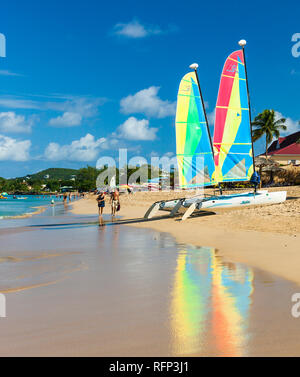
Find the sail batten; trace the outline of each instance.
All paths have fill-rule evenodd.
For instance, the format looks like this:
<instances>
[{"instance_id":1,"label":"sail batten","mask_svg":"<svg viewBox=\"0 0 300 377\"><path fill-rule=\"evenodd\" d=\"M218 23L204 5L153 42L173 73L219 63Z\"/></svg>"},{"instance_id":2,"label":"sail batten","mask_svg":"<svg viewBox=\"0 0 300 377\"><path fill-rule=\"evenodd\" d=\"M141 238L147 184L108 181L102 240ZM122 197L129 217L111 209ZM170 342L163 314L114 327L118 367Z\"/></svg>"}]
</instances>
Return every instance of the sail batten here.
<instances>
[{"instance_id":1,"label":"sail batten","mask_svg":"<svg viewBox=\"0 0 300 377\"><path fill-rule=\"evenodd\" d=\"M212 146L209 134L208 127L199 89L196 74L195 72L190 72L182 78L179 88L177 101L176 124L176 151L179 174L179 183L182 188L191 188L204 186L212 184L212 175L214 171L214 163Z\"/></svg>"},{"instance_id":2,"label":"sail batten","mask_svg":"<svg viewBox=\"0 0 300 377\"><path fill-rule=\"evenodd\" d=\"M244 57L243 50L233 52L227 59L222 72L216 108L214 135L213 139L215 166L214 178L217 182L236 181L245 181L250 180L254 169L253 162L250 117Z\"/></svg>"}]
</instances>

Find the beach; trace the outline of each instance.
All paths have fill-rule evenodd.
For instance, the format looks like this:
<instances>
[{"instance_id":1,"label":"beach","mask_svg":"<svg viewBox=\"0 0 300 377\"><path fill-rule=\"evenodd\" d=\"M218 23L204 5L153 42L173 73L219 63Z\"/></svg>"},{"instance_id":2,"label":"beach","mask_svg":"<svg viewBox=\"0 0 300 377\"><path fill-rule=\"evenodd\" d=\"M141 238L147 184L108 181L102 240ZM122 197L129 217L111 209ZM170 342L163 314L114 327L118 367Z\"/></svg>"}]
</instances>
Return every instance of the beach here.
<instances>
[{"instance_id":1,"label":"beach","mask_svg":"<svg viewBox=\"0 0 300 377\"><path fill-rule=\"evenodd\" d=\"M297 241L300 234L288 231L279 233L269 229L264 231L244 229L245 224L240 223L240 228L228 225L234 212L189 219L185 222L161 217L168 214L163 211L159 219L143 222L142 216L152 200L175 194L158 192L121 195L121 217L111 220L108 201L103 218L103 226L99 226L96 196L90 195L84 199L68 204L59 203L39 214L28 218L4 220L0 232L0 292L6 296L7 318L0 318L0 356L257 356L299 356L300 332L297 319L291 315L291 296L300 290L297 272ZM290 188L294 198L297 194L297 188ZM277 209L273 206L267 210L273 212ZM293 202L299 206L298 198Z\"/></svg>"},{"instance_id":2,"label":"beach","mask_svg":"<svg viewBox=\"0 0 300 377\"><path fill-rule=\"evenodd\" d=\"M16 226L6 233L4 228L0 233L0 291L5 294L7 305L7 318L0 318L0 331L1 335L0 356L7 356L219 356L299 356L299 345L300 331L297 320L291 316L291 296L299 290L299 286L279 277L244 264L225 261L218 250L208 246L197 247L176 241L173 236L164 231L124 226L105 217L105 226L99 226L96 215L72 215L67 205L51 216L49 211L28 219L13 220Z\"/></svg>"},{"instance_id":3,"label":"beach","mask_svg":"<svg viewBox=\"0 0 300 377\"><path fill-rule=\"evenodd\" d=\"M143 220L143 216L152 203L156 201L183 197L184 192L138 192L132 195L121 195L121 210L119 214L128 225L140 228L148 228L172 234L178 242L199 246L210 246L216 248L225 259L243 263L258 268L294 282L300 285L300 250L299 246L300 232L300 186L280 188L271 188L270 191L288 190L287 201L281 204L267 206L245 207L241 209L236 209L219 211L216 215L206 215L190 218L183 222L176 218L168 218L168 212L162 211L158 213L159 219ZM96 196L91 195L73 204L72 213L77 214L97 214ZM106 213L110 213L108 200L105 208Z\"/></svg>"}]
</instances>

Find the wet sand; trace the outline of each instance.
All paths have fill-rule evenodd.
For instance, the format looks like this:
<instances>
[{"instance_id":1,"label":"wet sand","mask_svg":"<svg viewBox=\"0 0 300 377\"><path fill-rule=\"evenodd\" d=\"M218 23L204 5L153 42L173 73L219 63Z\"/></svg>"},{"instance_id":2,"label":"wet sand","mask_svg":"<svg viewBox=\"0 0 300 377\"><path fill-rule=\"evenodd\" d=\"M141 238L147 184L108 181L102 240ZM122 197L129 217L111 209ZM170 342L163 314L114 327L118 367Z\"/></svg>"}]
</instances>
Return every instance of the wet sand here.
<instances>
[{"instance_id":1,"label":"wet sand","mask_svg":"<svg viewBox=\"0 0 300 377\"><path fill-rule=\"evenodd\" d=\"M122 221L137 228L148 228L172 234L178 242L200 246L205 245L216 248L225 259L243 263L282 277L300 285L300 185L295 187L279 188L270 189L271 191L288 190L288 199L285 203L276 205L252 207L240 209L218 211L217 215L213 214L194 217L182 222L178 218L172 219L168 218L168 213L164 211L159 211L158 217L144 222L143 215L152 203L159 200L183 196L183 192L171 193L158 192L136 193L132 195L122 195L120 216L122 216ZM73 204L73 214L97 214L97 207L94 195ZM109 203L104 212L109 213Z\"/></svg>"},{"instance_id":2,"label":"wet sand","mask_svg":"<svg viewBox=\"0 0 300 377\"><path fill-rule=\"evenodd\" d=\"M59 216L47 217L42 215L16 222L20 225L15 233L11 228L9 235L0 231L0 291L6 292L7 306L7 318L0 318L0 356L255 356L300 356L300 332L299 321L291 316L291 295L300 290L299 286L260 270L251 268L240 263L228 263L214 248L208 247L199 248L176 242L174 238L165 232L122 226L107 219L106 225L99 227L96 216L71 216L62 211Z\"/></svg>"}]
</instances>

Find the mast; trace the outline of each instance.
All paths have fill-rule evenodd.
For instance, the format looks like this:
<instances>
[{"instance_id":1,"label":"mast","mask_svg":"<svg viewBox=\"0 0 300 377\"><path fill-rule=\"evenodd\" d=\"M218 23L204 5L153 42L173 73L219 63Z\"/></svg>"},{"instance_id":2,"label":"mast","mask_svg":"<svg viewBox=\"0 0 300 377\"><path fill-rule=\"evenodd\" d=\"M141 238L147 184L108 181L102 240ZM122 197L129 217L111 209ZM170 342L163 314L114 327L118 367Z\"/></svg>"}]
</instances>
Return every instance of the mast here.
<instances>
[{"instance_id":1,"label":"mast","mask_svg":"<svg viewBox=\"0 0 300 377\"><path fill-rule=\"evenodd\" d=\"M253 174L255 171L255 165L254 150L252 132L252 128L251 109L250 99L249 90L248 79L246 61L245 50L246 40L241 40L237 43L242 47L243 56L244 60L245 72L246 83L248 99L249 116L250 124L251 139L252 147L253 168Z\"/></svg>"},{"instance_id":2,"label":"mast","mask_svg":"<svg viewBox=\"0 0 300 377\"><path fill-rule=\"evenodd\" d=\"M190 68L194 70L196 77L199 90L201 101L204 113L206 124L207 129L209 137L211 148L213 157L214 159L214 152L212 140L210 131L207 116L205 106L201 89L200 84L200 83L197 71L198 65L197 63L194 63L190 65Z\"/></svg>"}]
</instances>

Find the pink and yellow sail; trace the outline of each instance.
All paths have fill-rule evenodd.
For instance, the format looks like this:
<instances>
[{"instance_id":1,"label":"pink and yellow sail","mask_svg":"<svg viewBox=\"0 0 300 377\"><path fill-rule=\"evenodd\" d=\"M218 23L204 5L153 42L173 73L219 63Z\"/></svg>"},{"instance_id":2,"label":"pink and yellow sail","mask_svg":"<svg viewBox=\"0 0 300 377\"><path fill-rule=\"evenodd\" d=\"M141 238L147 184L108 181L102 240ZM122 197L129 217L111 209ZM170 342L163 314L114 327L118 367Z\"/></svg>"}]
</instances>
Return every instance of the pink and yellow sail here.
<instances>
[{"instance_id":1,"label":"pink and yellow sail","mask_svg":"<svg viewBox=\"0 0 300 377\"><path fill-rule=\"evenodd\" d=\"M219 90L216 108L214 135L213 141L214 151L215 170L213 177L217 182L236 181L245 181L250 180L254 170L253 161L253 153L251 135L251 131L248 96L246 71L243 50L239 50L232 53L226 60L222 73Z\"/></svg>"}]
</instances>

